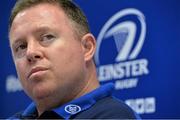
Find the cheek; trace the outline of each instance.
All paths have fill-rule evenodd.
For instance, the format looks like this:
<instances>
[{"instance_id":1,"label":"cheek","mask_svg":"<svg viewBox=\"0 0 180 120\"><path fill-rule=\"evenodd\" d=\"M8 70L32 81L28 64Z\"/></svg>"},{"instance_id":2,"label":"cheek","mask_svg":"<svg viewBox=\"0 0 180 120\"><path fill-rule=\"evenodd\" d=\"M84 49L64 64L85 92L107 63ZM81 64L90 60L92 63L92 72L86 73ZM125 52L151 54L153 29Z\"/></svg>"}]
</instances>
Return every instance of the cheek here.
<instances>
[{"instance_id":1,"label":"cheek","mask_svg":"<svg viewBox=\"0 0 180 120\"><path fill-rule=\"evenodd\" d=\"M67 46L62 46L54 47L53 49L49 49L48 51L49 57L49 61L50 61L52 65L54 70L53 70L58 77L68 76L68 77L72 76L73 72L75 74L76 71L80 71L81 68L82 70L83 64L83 57L82 52L80 48L80 46L74 45L75 46L65 45Z\"/></svg>"},{"instance_id":2,"label":"cheek","mask_svg":"<svg viewBox=\"0 0 180 120\"><path fill-rule=\"evenodd\" d=\"M69 48L70 49L65 49L61 50L61 49L57 51L56 50L56 54L54 60L55 61L57 65L61 65L58 67L61 67L61 69L67 69L73 67L80 67L82 66L78 66L83 62L82 59L82 55L80 50L76 50L79 48L75 49Z\"/></svg>"},{"instance_id":3,"label":"cheek","mask_svg":"<svg viewBox=\"0 0 180 120\"><path fill-rule=\"evenodd\" d=\"M25 74L26 76L26 71L27 67L26 66L23 62L24 61L18 60L16 61L15 62L16 70L19 78L22 83L24 84L24 81L26 81L25 78L26 80Z\"/></svg>"},{"instance_id":4,"label":"cheek","mask_svg":"<svg viewBox=\"0 0 180 120\"><path fill-rule=\"evenodd\" d=\"M55 44L51 49L47 50L48 55L46 55L50 57L49 58L53 65L54 64L55 64L63 66L68 64L72 64L69 62L73 60L71 59L74 59L75 55L73 50L72 49L67 43L59 42L57 44L56 42L56 46Z\"/></svg>"},{"instance_id":5,"label":"cheek","mask_svg":"<svg viewBox=\"0 0 180 120\"><path fill-rule=\"evenodd\" d=\"M32 86L28 84L26 77L27 66L26 65L23 61L24 60L19 60L15 61L16 70L18 75L18 77L23 87L25 92L26 92L27 95L31 96L31 90Z\"/></svg>"}]
</instances>

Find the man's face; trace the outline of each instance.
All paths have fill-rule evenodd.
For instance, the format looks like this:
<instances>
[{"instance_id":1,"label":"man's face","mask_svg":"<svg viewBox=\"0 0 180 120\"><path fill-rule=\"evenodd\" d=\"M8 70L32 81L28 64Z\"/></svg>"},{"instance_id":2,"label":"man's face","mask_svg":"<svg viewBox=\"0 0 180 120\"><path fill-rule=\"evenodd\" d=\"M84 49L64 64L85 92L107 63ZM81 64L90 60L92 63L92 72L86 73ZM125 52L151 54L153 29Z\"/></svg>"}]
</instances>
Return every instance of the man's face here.
<instances>
[{"instance_id":1,"label":"man's face","mask_svg":"<svg viewBox=\"0 0 180 120\"><path fill-rule=\"evenodd\" d=\"M85 83L84 78L86 69L84 59L84 54L81 42L75 34L70 21L62 10L56 6L51 5L47 4L41 4L27 9L19 13L14 19L10 33L10 43L12 50L14 60L18 75L25 90L27 94L37 101L44 98L51 96L55 96L59 99L69 96L73 96L81 90Z\"/></svg>"}]
</instances>

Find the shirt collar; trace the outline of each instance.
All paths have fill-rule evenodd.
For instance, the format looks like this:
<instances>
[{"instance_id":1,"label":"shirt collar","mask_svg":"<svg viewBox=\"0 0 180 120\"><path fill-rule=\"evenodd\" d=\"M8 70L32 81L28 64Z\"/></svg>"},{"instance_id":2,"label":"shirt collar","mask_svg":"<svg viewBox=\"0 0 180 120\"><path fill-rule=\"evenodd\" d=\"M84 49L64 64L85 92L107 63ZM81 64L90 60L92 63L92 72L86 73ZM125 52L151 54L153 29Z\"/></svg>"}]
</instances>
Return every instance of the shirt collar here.
<instances>
[{"instance_id":1,"label":"shirt collar","mask_svg":"<svg viewBox=\"0 0 180 120\"><path fill-rule=\"evenodd\" d=\"M37 110L34 102L32 102L24 111L22 114L22 118L33 118L37 117Z\"/></svg>"},{"instance_id":2,"label":"shirt collar","mask_svg":"<svg viewBox=\"0 0 180 120\"><path fill-rule=\"evenodd\" d=\"M112 83L108 83L104 85L103 85L100 87L89 93L87 93L87 94L76 99L69 102L70 103L65 104L58 108L52 110L55 112L65 119L67 119L71 117L71 116L83 111L89 108L97 102L95 101L97 101L103 98L111 95L114 88L114 85ZM37 112L36 107L34 103L31 103L23 113L22 115L25 116L33 115L32 114Z\"/></svg>"}]
</instances>

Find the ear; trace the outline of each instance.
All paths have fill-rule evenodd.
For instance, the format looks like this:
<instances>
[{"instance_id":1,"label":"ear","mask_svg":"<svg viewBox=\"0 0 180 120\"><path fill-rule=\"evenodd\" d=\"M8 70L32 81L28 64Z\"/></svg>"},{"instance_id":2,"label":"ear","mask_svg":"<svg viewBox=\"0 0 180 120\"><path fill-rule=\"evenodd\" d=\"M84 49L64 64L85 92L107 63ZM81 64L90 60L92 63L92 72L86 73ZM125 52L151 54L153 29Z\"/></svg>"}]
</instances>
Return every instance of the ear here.
<instances>
[{"instance_id":1,"label":"ear","mask_svg":"<svg viewBox=\"0 0 180 120\"><path fill-rule=\"evenodd\" d=\"M81 41L84 53L84 60L87 61L91 61L89 60L93 59L94 53L95 55L96 46L96 42L95 37L91 34L89 33L83 36Z\"/></svg>"}]
</instances>

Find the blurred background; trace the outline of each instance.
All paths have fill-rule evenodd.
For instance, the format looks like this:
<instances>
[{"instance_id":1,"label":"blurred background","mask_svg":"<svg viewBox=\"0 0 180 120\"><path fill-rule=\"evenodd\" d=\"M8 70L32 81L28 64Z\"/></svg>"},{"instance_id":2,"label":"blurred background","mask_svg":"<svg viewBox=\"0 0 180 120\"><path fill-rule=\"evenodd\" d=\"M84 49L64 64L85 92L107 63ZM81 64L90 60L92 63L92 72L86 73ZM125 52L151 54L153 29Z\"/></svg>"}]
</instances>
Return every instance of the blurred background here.
<instances>
[{"instance_id":1,"label":"blurred background","mask_svg":"<svg viewBox=\"0 0 180 120\"><path fill-rule=\"evenodd\" d=\"M89 21L91 31L97 39L97 50L94 58L97 66L97 72L99 80L102 84L109 82L113 82L115 85L115 90L114 95L122 100L138 113L143 118L155 118L159 119L162 118L171 119L180 118L180 86L180 53L180 0L74 0L84 11ZM0 118L6 118L16 113L25 109L30 104L31 100L24 93L17 77L10 50L8 40L8 19L12 8L16 0L4 0L0 2L0 62L1 60L0 69Z\"/></svg>"}]
</instances>

